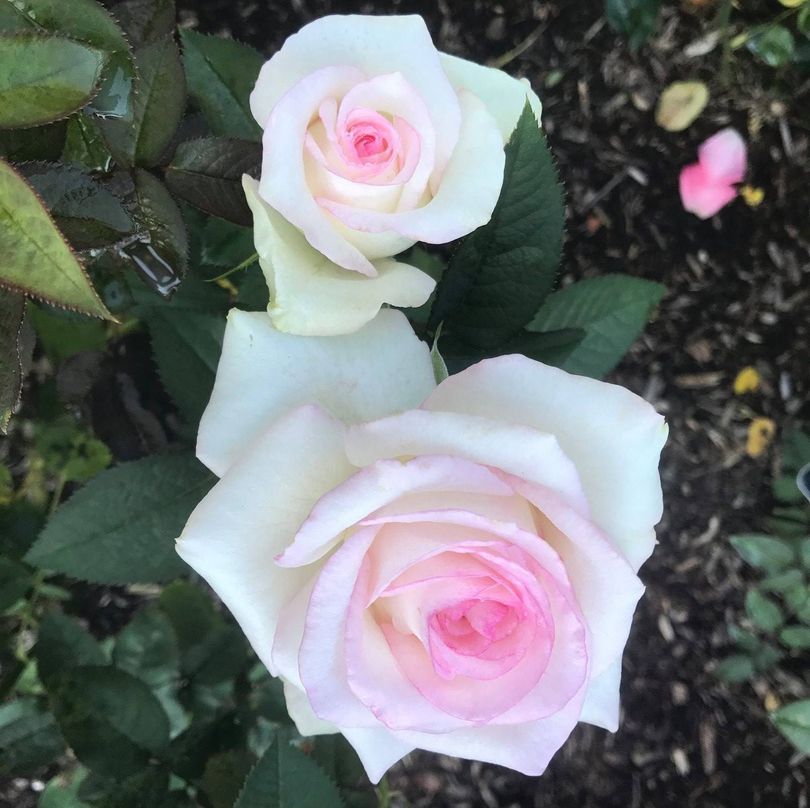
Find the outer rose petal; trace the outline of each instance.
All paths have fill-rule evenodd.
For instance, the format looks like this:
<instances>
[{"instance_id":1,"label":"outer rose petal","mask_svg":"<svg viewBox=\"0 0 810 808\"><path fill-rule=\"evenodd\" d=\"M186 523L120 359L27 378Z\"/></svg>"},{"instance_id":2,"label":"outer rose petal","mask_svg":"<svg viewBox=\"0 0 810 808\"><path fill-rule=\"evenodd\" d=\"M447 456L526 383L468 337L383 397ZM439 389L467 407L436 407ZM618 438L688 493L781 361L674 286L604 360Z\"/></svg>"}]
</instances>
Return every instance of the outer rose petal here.
<instances>
[{"instance_id":1,"label":"outer rose petal","mask_svg":"<svg viewBox=\"0 0 810 808\"><path fill-rule=\"evenodd\" d=\"M589 681L586 697L582 707L582 712L580 720L603 728L613 733L619 728L620 710L620 683L622 668L622 657L620 656L600 674Z\"/></svg>"},{"instance_id":2,"label":"outer rose petal","mask_svg":"<svg viewBox=\"0 0 810 808\"><path fill-rule=\"evenodd\" d=\"M373 319L384 303L405 307L418 306L425 303L436 285L434 280L416 268L390 259L375 261L376 277L370 277L339 267L310 245L301 233L258 196L258 183L246 175L243 179L245 194L254 216L254 237L262 268L271 292L271 300L268 309L273 324L281 331L310 336L329 336L353 332Z\"/></svg>"},{"instance_id":3,"label":"outer rose petal","mask_svg":"<svg viewBox=\"0 0 810 808\"><path fill-rule=\"evenodd\" d=\"M252 113L261 127L265 127L275 105L285 92L301 79L318 69L338 65L352 65L369 76L400 71L416 89L428 108L438 136L437 148L440 166L447 161L455 144L460 125L460 113L456 94L444 71L441 61L422 18L416 15L400 16L332 15L315 20L287 39L282 47L263 67L250 100Z\"/></svg>"},{"instance_id":4,"label":"outer rose petal","mask_svg":"<svg viewBox=\"0 0 810 808\"><path fill-rule=\"evenodd\" d=\"M463 117L458 143L436 189L434 198L421 207L394 213L365 209L323 200L321 204L351 229L374 233L392 231L429 243L446 243L469 233L488 222L496 205L503 183L505 159L501 134L496 121L482 101L473 94L462 91L460 98Z\"/></svg>"},{"instance_id":5,"label":"outer rose petal","mask_svg":"<svg viewBox=\"0 0 810 808\"><path fill-rule=\"evenodd\" d=\"M542 104L526 79L516 79L503 71L482 65L454 56L442 53L441 58L442 64L453 86L458 90L468 90L478 96L484 103L497 122L504 142L509 139L528 100L539 122L541 120Z\"/></svg>"},{"instance_id":6,"label":"outer rose petal","mask_svg":"<svg viewBox=\"0 0 810 808\"><path fill-rule=\"evenodd\" d=\"M663 507L658 465L659 455L668 434L664 419L644 400L623 388L588 378L576 376L519 355L509 355L481 362L441 383L422 406L427 409L473 414L531 426L555 436L563 451L574 463L591 509L591 519L610 536L636 570L651 555L655 542L654 525L660 520ZM349 435L350 442L356 433L353 429Z\"/></svg>"},{"instance_id":7,"label":"outer rose petal","mask_svg":"<svg viewBox=\"0 0 810 808\"><path fill-rule=\"evenodd\" d=\"M346 458L344 448L344 425L316 407L308 406L293 410L260 435L252 435L252 448L240 458L194 510L177 544L177 553L211 584L238 621L258 655L271 672L275 671L271 656L278 617L283 605L305 586L313 571L312 567L292 570L278 568L273 559L283 549L318 499L345 479L355 470Z\"/></svg>"},{"instance_id":8,"label":"outer rose petal","mask_svg":"<svg viewBox=\"0 0 810 808\"><path fill-rule=\"evenodd\" d=\"M698 150L699 160L707 175L722 184L733 184L741 182L745 174L747 162L747 149L746 144L739 132L732 128L727 128L718 132L702 143Z\"/></svg>"},{"instance_id":9,"label":"outer rose petal","mask_svg":"<svg viewBox=\"0 0 810 808\"><path fill-rule=\"evenodd\" d=\"M283 690L288 713L294 722L299 733L303 736L312 736L326 734L334 734L340 732L337 727L321 720L312 712L306 693L288 681L284 681Z\"/></svg>"},{"instance_id":10,"label":"outer rose petal","mask_svg":"<svg viewBox=\"0 0 810 808\"><path fill-rule=\"evenodd\" d=\"M429 351L426 345L418 340L401 311L385 310L358 332L338 337L296 337L276 331L264 313L248 313L233 309L229 314L222 351L213 392L200 424L197 447L198 458L220 477L233 462L277 418L298 405L315 402L347 423L403 410L419 404L435 385ZM295 533L300 523L287 536L288 541Z\"/></svg>"},{"instance_id":11,"label":"outer rose petal","mask_svg":"<svg viewBox=\"0 0 810 808\"><path fill-rule=\"evenodd\" d=\"M695 163L682 168L679 179L679 189L683 206L686 210L702 219L710 218L736 197L737 193L736 189L726 182L718 180L709 175L704 165L700 163Z\"/></svg>"}]
</instances>

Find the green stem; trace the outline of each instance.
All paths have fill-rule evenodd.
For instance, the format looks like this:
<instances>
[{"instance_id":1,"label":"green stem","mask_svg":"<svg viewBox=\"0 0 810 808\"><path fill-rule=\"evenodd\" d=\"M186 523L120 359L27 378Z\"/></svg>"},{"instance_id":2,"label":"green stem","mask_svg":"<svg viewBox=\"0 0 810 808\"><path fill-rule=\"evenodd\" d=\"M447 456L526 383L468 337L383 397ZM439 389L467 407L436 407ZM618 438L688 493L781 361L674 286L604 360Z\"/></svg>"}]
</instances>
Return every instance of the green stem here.
<instances>
[{"instance_id":1,"label":"green stem","mask_svg":"<svg viewBox=\"0 0 810 808\"><path fill-rule=\"evenodd\" d=\"M60 473L58 477L49 508L49 516L53 514L59 505L61 500L65 485L66 485L67 481L66 477Z\"/></svg>"},{"instance_id":2,"label":"green stem","mask_svg":"<svg viewBox=\"0 0 810 808\"><path fill-rule=\"evenodd\" d=\"M214 283L225 279L239 271L246 269L255 263L259 258L258 253L254 253L236 266L217 276L208 280L209 283Z\"/></svg>"}]
</instances>

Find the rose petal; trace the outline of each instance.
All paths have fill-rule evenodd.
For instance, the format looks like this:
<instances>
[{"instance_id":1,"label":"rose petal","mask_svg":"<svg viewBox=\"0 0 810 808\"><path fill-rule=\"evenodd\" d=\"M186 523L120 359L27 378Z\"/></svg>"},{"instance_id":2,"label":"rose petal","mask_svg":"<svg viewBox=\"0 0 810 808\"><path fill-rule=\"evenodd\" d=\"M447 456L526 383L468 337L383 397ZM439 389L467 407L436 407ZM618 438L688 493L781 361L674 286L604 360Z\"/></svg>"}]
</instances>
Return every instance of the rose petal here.
<instances>
[{"instance_id":1,"label":"rose petal","mask_svg":"<svg viewBox=\"0 0 810 808\"><path fill-rule=\"evenodd\" d=\"M620 710L620 681L622 669L622 658L618 656L602 673L590 679L585 700L583 704L580 720L603 728L614 733L619 728Z\"/></svg>"},{"instance_id":2,"label":"rose petal","mask_svg":"<svg viewBox=\"0 0 810 808\"><path fill-rule=\"evenodd\" d=\"M258 196L256 181L246 176L243 180L246 196L254 216L254 234L262 268L271 291L271 300L268 310L273 323L279 330L309 336L332 336L356 331L375 317L384 303L403 307L420 306L426 301L435 287L435 281L417 268L389 259L375 261L376 277L365 277L337 266L312 247L301 234Z\"/></svg>"},{"instance_id":3,"label":"rose petal","mask_svg":"<svg viewBox=\"0 0 810 808\"><path fill-rule=\"evenodd\" d=\"M263 433L253 436L250 450L244 453L195 509L177 543L177 553L212 586L240 624L257 654L272 673L275 669L270 656L280 610L303 587L313 573L313 569L283 570L276 565L274 558L288 543L318 498L348 477L354 469L346 458L343 446L344 426L319 408L306 405L294 410L278 420Z\"/></svg>"},{"instance_id":4,"label":"rose petal","mask_svg":"<svg viewBox=\"0 0 810 808\"><path fill-rule=\"evenodd\" d=\"M655 543L654 525L660 520L663 506L658 461L667 433L664 419L643 399L618 386L570 374L519 355L510 355L484 361L447 379L432 393L423 406L428 409L466 413L528 425L556 437L562 450L573 462L590 506L591 519L610 536L636 570L651 553ZM499 459L497 466L523 479L532 480L532 475L517 471ZM348 454L356 456L354 444L357 431L351 428L347 438ZM508 450L515 464L521 462L520 450L515 446ZM556 487L537 479L552 489Z\"/></svg>"},{"instance_id":5,"label":"rose petal","mask_svg":"<svg viewBox=\"0 0 810 808\"><path fill-rule=\"evenodd\" d=\"M431 200L421 207L394 213L358 208L324 199L318 201L350 229L373 233L396 232L413 239L433 243L445 243L465 235L489 221L501 191L505 160L502 138L496 122L482 101L471 93L462 90L460 97L463 116L460 136L456 147ZM470 172L470 166L475 166L475 171Z\"/></svg>"},{"instance_id":6,"label":"rose petal","mask_svg":"<svg viewBox=\"0 0 810 808\"><path fill-rule=\"evenodd\" d=\"M528 100L538 121L541 121L542 105L527 79L517 79L501 70L485 66L451 55L442 53L441 60L445 71L456 90L468 90L482 100L497 122L504 142L508 141Z\"/></svg>"},{"instance_id":7,"label":"rose petal","mask_svg":"<svg viewBox=\"0 0 810 808\"><path fill-rule=\"evenodd\" d=\"M265 126L275 106L287 90L307 75L321 68L337 65L353 65L368 77L400 71L414 87L429 110L437 135L437 162L440 167L446 164L458 138L461 117L456 93L446 75L439 57L423 19L416 15L389 16L349 15L331 15L313 21L288 38L282 47L263 67L250 100L252 112L260 126Z\"/></svg>"},{"instance_id":8,"label":"rose petal","mask_svg":"<svg viewBox=\"0 0 810 808\"><path fill-rule=\"evenodd\" d=\"M737 191L732 185L718 180L709 175L705 167L700 163L695 163L682 168L679 179L679 187L682 204L685 209L702 219L707 219L714 215L737 196Z\"/></svg>"},{"instance_id":9,"label":"rose petal","mask_svg":"<svg viewBox=\"0 0 810 808\"><path fill-rule=\"evenodd\" d=\"M747 148L744 140L738 131L732 128L727 128L718 132L702 143L698 150L700 164L704 169L708 177L712 178L720 184L734 184L742 181L745 174L747 162Z\"/></svg>"},{"instance_id":10,"label":"rose petal","mask_svg":"<svg viewBox=\"0 0 810 808\"><path fill-rule=\"evenodd\" d=\"M229 314L221 356L211 400L201 420L197 446L198 457L220 477L239 454L251 445L268 425L293 407L306 403L316 403L344 421L352 422L406 409L418 404L435 385L428 347L416 338L403 314L394 310L383 310L372 322L353 334L334 337L307 337L293 336L276 331L265 314L244 312L234 309Z\"/></svg>"}]
</instances>

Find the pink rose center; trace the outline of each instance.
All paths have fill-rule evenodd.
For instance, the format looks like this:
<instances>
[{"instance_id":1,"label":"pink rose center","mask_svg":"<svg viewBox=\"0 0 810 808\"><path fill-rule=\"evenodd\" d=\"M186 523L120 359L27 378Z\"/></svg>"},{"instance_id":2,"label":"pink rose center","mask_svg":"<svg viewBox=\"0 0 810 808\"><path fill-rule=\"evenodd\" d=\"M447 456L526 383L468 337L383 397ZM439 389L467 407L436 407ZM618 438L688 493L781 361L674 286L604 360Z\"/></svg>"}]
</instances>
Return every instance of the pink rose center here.
<instances>
[{"instance_id":1,"label":"pink rose center","mask_svg":"<svg viewBox=\"0 0 810 808\"><path fill-rule=\"evenodd\" d=\"M386 163L398 157L401 145L399 135L387 119L375 111L367 109L356 109L347 116L345 129L338 135L344 159L349 163L363 165Z\"/></svg>"}]
</instances>

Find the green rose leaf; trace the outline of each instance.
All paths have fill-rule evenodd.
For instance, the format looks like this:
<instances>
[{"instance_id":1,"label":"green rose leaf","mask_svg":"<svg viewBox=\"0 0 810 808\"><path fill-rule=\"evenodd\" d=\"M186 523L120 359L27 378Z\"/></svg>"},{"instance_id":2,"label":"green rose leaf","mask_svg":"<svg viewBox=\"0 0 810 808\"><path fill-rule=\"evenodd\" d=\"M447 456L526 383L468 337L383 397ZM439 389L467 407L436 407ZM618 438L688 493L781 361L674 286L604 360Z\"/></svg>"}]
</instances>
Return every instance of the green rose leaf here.
<instances>
[{"instance_id":1,"label":"green rose leaf","mask_svg":"<svg viewBox=\"0 0 810 808\"><path fill-rule=\"evenodd\" d=\"M0 705L0 777L17 776L50 763L64 751L65 744L54 717L35 700L30 698L23 698Z\"/></svg>"},{"instance_id":2,"label":"green rose leaf","mask_svg":"<svg viewBox=\"0 0 810 808\"><path fill-rule=\"evenodd\" d=\"M13 0L0 0L0 7L13 5L14 20L0 19L0 30L46 31L69 37L90 45L105 53L107 60L101 79L100 90L92 102L91 109L98 114L124 116L128 109L134 75L134 69L129 45L123 33L111 15L95 0Z\"/></svg>"},{"instance_id":3,"label":"green rose leaf","mask_svg":"<svg viewBox=\"0 0 810 808\"><path fill-rule=\"evenodd\" d=\"M162 582L183 574L187 568L174 550L174 539L179 536L191 511L212 485L213 477L191 454L179 453L154 456L124 464L99 474L58 509L25 558L34 565L91 582L112 584Z\"/></svg>"},{"instance_id":4,"label":"green rose leaf","mask_svg":"<svg viewBox=\"0 0 810 808\"><path fill-rule=\"evenodd\" d=\"M173 38L167 37L146 44L136 50L134 56L137 69L136 91L132 108L132 115L124 118L99 121L100 130L116 160L123 165L154 166L161 160L169 145L184 113L186 101L186 83L179 50Z\"/></svg>"},{"instance_id":5,"label":"green rose leaf","mask_svg":"<svg viewBox=\"0 0 810 808\"><path fill-rule=\"evenodd\" d=\"M789 29L781 25L773 25L762 32L754 35L747 41L746 46L753 54L766 64L772 67L781 67L790 62L795 50L795 38Z\"/></svg>"},{"instance_id":6,"label":"green rose leaf","mask_svg":"<svg viewBox=\"0 0 810 808\"><path fill-rule=\"evenodd\" d=\"M66 243L34 191L10 165L0 159L0 253L3 257L0 267L0 285L62 307L103 318L114 319L100 300L81 265Z\"/></svg>"},{"instance_id":7,"label":"green rose leaf","mask_svg":"<svg viewBox=\"0 0 810 808\"><path fill-rule=\"evenodd\" d=\"M119 779L135 774L144 768L152 756L165 749L169 741L169 724L167 716L157 699L143 682L127 673L112 667L81 666L73 669L61 680L58 688L52 696L53 708L63 734L76 756L88 768L101 775Z\"/></svg>"},{"instance_id":8,"label":"green rose leaf","mask_svg":"<svg viewBox=\"0 0 810 808\"><path fill-rule=\"evenodd\" d=\"M231 138L206 138L183 143L179 146L165 176L167 187L178 197L208 214L245 226L252 226L252 215L246 201L241 182L242 175L246 173L256 177L260 171L262 156L261 145L254 142Z\"/></svg>"},{"instance_id":9,"label":"green rose leaf","mask_svg":"<svg viewBox=\"0 0 810 808\"><path fill-rule=\"evenodd\" d=\"M32 578L28 567L16 561L0 556L0 611L7 609L26 594L32 584Z\"/></svg>"},{"instance_id":10,"label":"green rose leaf","mask_svg":"<svg viewBox=\"0 0 810 808\"><path fill-rule=\"evenodd\" d=\"M754 673L754 664L752 659L748 656L741 654L734 654L720 661L715 670L717 677L726 682L731 683L736 683L747 681Z\"/></svg>"},{"instance_id":11,"label":"green rose leaf","mask_svg":"<svg viewBox=\"0 0 810 808\"><path fill-rule=\"evenodd\" d=\"M752 566L762 569L771 574L779 573L795 559L795 553L790 544L779 539L759 534L741 534L730 537L731 543L743 559Z\"/></svg>"},{"instance_id":12,"label":"green rose leaf","mask_svg":"<svg viewBox=\"0 0 810 808\"><path fill-rule=\"evenodd\" d=\"M800 751L806 755L810 754L810 699L790 704L776 711L771 715L771 719L782 734Z\"/></svg>"},{"instance_id":13,"label":"green rose leaf","mask_svg":"<svg viewBox=\"0 0 810 808\"><path fill-rule=\"evenodd\" d=\"M606 0L606 15L609 23L617 31L627 37L631 49L635 50L647 41L656 29L661 0Z\"/></svg>"},{"instance_id":14,"label":"green rose leaf","mask_svg":"<svg viewBox=\"0 0 810 808\"><path fill-rule=\"evenodd\" d=\"M56 688L60 679L75 667L84 665L101 666L107 664L108 660L98 642L75 620L59 613L51 613L41 623L34 652L40 678L48 689Z\"/></svg>"},{"instance_id":15,"label":"green rose leaf","mask_svg":"<svg viewBox=\"0 0 810 808\"><path fill-rule=\"evenodd\" d=\"M214 134L256 140L261 137L261 130L250 112L249 97L264 62L264 57L252 47L232 40L208 36L189 30L183 30L182 35L184 59L190 95L202 112Z\"/></svg>"},{"instance_id":16,"label":"green rose leaf","mask_svg":"<svg viewBox=\"0 0 810 808\"><path fill-rule=\"evenodd\" d=\"M115 12L120 24L133 44L137 47L174 35L176 12L174 0L121 0L115 7Z\"/></svg>"},{"instance_id":17,"label":"green rose leaf","mask_svg":"<svg viewBox=\"0 0 810 808\"><path fill-rule=\"evenodd\" d=\"M48 125L27 129L0 130L0 157L17 163L36 160L59 160L65 143L68 121L61 120Z\"/></svg>"},{"instance_id":18,"label":"green rose leaf","mask_svg":"<svg viewBox=\"0 0 810 808\"><path fill-rule=\"evenodd\" d=\"M55 165L44 163L36 163L24 167L26 179L48 208L63 234L78 250L110 245L132 233L135 227L133 220L119 197L105 183L75 165Z\"/></svg>"},{"instance_id":19,"label":"green rose leaf","mask_svg":"<svg viewBox=\"0 0 810 808\"><path fill-rule=\"evenodd\" d=\"M156 607L149 606L138 613L120 633L116 640L113 652L113 661L117 667L139 678L153 689L163 687L175 681L179 676L179 653L177 640L171 623L163 612Z\"/></svg>"},{"instance_id":20,"label":"green rose leaf","mask_svg":"<svg viewBox=\"0 0 810 808\"><path fill-rule=\"evenodd\" d=\"M0 34L0 128L27 128L49 123L65 117L87 105L98 93L101 74L106 62L106 55L94 47L63 37L48 37L35 34Z\"/></svg>"},{"instance_id":21,"label":"green rose leaf","mask_svg":"<svg viewBox=\"0 0 810 808\"><path fill-rule=\"evenodd\" d=\"M23 383L26 354L23 336L23 328L26 304L25 298L21 295L5 292L0 293L0 433L5 434L12 412L19 402Z\"/></svg>"},{"instance_id":22,"label":"green rose leaf","mask_svg":"<svg viewBox=\"0 0 810 808\"><path fill-rule=\"evenodd\" d=\"M234 808L341 808L344 804L337 787L319 767L316 763L299 750L277 738L248 775Z\"/></svg>"},{"instance_id":23,"label":"green rose leaf","mask_svg":"<svg viewBox=\"0 0 810 808\"><path fill-rule=\"evenodd\" d=\"M90 804L81 799L79 795L79 790L87 775L87 771L82 767L76 767L71 770L59 774L50 780L39 799L38 808L93 808Z\"/></svg>"},{"instance_id":24,"label":"green rose leaf","mask_svg":"<svg viewBox=\"0 0 810 808\"><path fill-rule=\"evenodd\" d=\"M772 600L753 588L746 593L745 604L746 613L754 625L766 632L772 632L779 628L784 621L784 617L778 605Z\"/></svg>"},{"instance_id":25,"label":"green rose leaf","mask_svg":"<svg viewBox=\"0 0 810 808\"><path fill-rule=\"evenodd\" d=\"M794 649L802 649L800 650L810 649L810 628L803 626L790 626L782 629L779 636L782 643L789 648Z\"/></svg>"},{"instance_id":26,"label":"green rose leaf","mask_svg":"<svg viewBox=\"0 0 810 808\"><path fill-rule=\"evenodd\" d=\"M527 328L531 331L573 328L581 329L585 336L558 366L572 373L600 378L614 368L644 328L654 307L658 304L666 289L659 284L625 275L611 274L575 283L550 295L545 301Z\"/></svg>"},{"instance_id":27,"label":"green rose leaf","mask_svg":"<svg viewBox=\"0 0 810 808\"><path fill-rule=\"evenodd\" d=\"M443 322L451 329L453 335L475 347L490 348L500 344L516 334L530 321L553 286L560 260L564 217L563 195L546 141L528 102L507 145L503 187L490 222L464 239L453 256L439 283L429 322L430 331Z\"/></svg>"}]
</instances>

